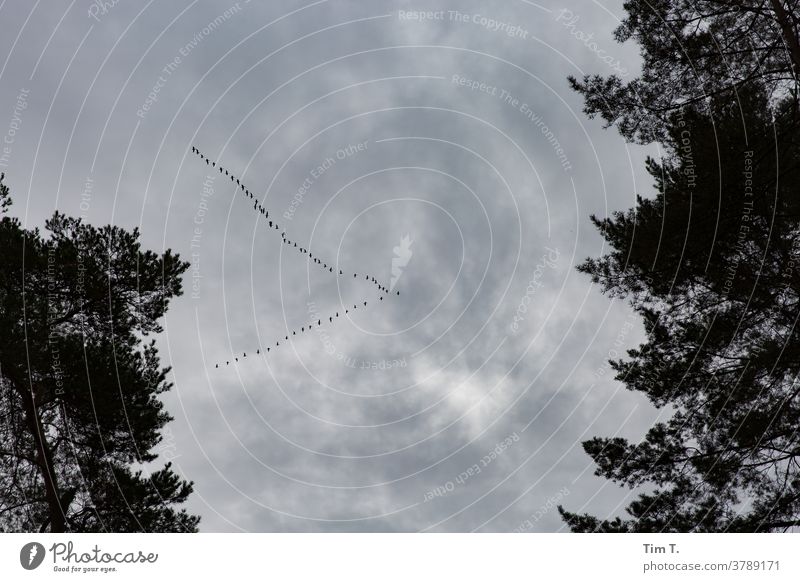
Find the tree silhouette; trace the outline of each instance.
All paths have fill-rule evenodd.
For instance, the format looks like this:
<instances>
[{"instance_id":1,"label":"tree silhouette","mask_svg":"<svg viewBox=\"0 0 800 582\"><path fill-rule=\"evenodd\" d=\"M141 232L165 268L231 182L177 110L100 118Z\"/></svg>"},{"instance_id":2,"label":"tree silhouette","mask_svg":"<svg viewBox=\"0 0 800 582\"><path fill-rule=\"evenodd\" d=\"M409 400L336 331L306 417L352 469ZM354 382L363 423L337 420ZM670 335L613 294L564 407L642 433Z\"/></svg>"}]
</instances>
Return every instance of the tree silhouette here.
<instances>
[{"instance_id":1,"label":"tree silhouette","mask_svg":"<svg viewBox=\"0 0 800 582\"><path fill-rule=\"evenodd\" d=\"M608 294L628 299L643 319L647 341L611 365L627 388L644 393L668 418L654 425L639 444L620 438L592 438L583 447L597 464L596 474L632 488L647 486L627 508L630 518L607 520L558 509L572 531L775 531L800 525L800 380L800 196L800 118L795 88L777 97L773 75L738 84L735 91L709 91L703 99L672 102L671 91L680 92L666 75L663 96L654 93L659 67L644 73L645 99L632 107L615 102L607 118L631 139L646 137L632 122L642 106L661 113L647 119L647 137L657 137L667 151L662 159L646 161L658 194L653 198L638 197L635 208L602 219L591 217L612 250L598 259L589 259L579 267ZM654 19L640 14L640 2L629 2L629 28ZM722 86L729 81L713 78L714 71L703 69L707 86ZM687 56L676 52L665 69L674 72ZM716 22L696 21L698 31L711 31ZM782 36L778 26L763 43L770 45ZM765 48L773 61L781 59ZM706 7L720 3L699 2ZM738 35L742 26L731 27Z\"/></svg>"},{"instance_id":2,"label":"tree silhouette","mask_svg":"<svg viewBox=\"0 0 800 582\"><path fill-rule=\"evenodd\" d=\"M800 0L628 0L625 4L627 17L614 33L619 42L634 40L639 46L643 61L641 76L627 83L617 76L586 75L580 81L570 76L571 86L585 96L585 111L591 118L599 114L610 125L615 125L626 138L645 143L664 138L669 113L687 104L701 104L711 96L729 96L753 84L760 86L773 98L780 99L797 92L797 80L800 74Z\"/></svg>"},{"instance_id":3,"label":"tree silhouette","mask_svg":"<svg viewBox=\"0 0 800 582\"><path fill-rule=\"evenodd\" d=\"M161 255L140 249L138 230L128 231L112 226L96 228L57 212L44 226L49 235L22 228L18 219L2 216L0 229L0 318L3 330L0 349L0 529L8 531L155 531L162 532L195 531L200 518L174 508L186 500L193 487L174 473L169 464L147 475L144 465L158 458L153 450L161 440L160 430L170 419L158 397L172 386L165 380L169 370L161 367L154 341L144 343L147 335L161 331L158 321L164 314L171 298L181 295L181 275L189 266L168 250ZM0 181L0 207L4 215L11 202L8 187Z\"/></svg>"}]
</instances>

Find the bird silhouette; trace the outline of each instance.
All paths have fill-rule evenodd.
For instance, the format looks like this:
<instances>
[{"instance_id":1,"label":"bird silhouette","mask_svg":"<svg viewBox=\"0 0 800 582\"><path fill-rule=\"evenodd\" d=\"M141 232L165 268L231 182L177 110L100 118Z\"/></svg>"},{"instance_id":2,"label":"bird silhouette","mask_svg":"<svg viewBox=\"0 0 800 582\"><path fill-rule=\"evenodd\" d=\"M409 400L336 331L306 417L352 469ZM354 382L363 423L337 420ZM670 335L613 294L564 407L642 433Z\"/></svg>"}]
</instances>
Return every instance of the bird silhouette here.
<instances>
[{"instance_id":1,"label":"bird silhouette","mask_svg":"<svg viewBox=\"0 0 800 582\"><path fill-rule=\"evenodd\" d=\"M206 160L206 164L217 168L227 176L241 189L242 193L254 201L254 209L259 211L265 218L269 219L269 211L258 201L253 192L248 189L244 183L227 169L206 157L196 146L191 146L192 153L197 154L201 160ZM282 241L298 249L315 263L322 266L331 273L335 273L333 266L328 265L319 258L314 256L309 250L288 239L287 234L275 220L268 220L269 227L280 232ZM389 294L391 290L379 282L375 277L365 274L365 279L373 283L384 294ZM301 333L305 332L305 326L311 330L313 326L313 322L301 327ZM335 311L335 315L329 316L329 321L331 324L334 317L339 318L339 313ZM340 277L344 274L343 269L337 269ZM353 310L357 309L359 304L353 304ZM296 336L296 330L292 330L291 336ZM317 320L317 325L321 327L321 319ZM368 301L363 301L364 308L368 305ZM353 278L358 278L358 273L353 273ZM242 358L246 358L247 354L243 351ZM280 342L276 341L275 347L280 346ZM400 291L396 289L396 295L400 296ZM288 341L289 336L285 334L285 341ZM349 309L345 309L345 314L349 314ZM221 362L216 364L217 368L222 365ZM234 361L238 362L239 358L235 356ZM271 351L268 346L265 353ZM230 361L225 361L226 365L230 365ZM260 348L255 353L260 355ZM379 296L379 300L383 300L383 296Z\"/></svg>"}]
</instances>

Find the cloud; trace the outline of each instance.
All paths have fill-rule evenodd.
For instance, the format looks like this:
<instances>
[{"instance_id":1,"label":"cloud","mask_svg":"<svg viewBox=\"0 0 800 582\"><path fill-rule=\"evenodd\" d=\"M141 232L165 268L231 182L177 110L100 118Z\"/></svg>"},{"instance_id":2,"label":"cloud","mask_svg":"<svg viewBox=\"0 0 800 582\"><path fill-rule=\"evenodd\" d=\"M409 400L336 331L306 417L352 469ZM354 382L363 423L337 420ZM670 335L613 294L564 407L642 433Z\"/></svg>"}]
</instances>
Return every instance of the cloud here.
<instances>
[{"instance_id":1,"label":"cloud","mask_svg":"<svg viewBox=\"0 0 800 582\"><path fill-rule=\"evenodd\" d=\"M411 2L328 2L306 8L294 2L238 3L239 8L218 20L232 6L192 4L141 6L121 1L94 19L78 6L64 16L36 9L23 29L29 6L6 7L2 26L6 45L21 29L0 88L0 123L10 119L20 86L31 91L8 171L18 214L37 225L57 207L95 222L139 226L150 248L170 247L193 261L185 296L172 305L160 343L163 359L173 366L175 388L164 400L176 418L171 427L177 466L197 487L189 508L201 514L205 531L511 531L528 519L533 530L554 531L562 526L549 501L568 488L567 505L613 512L627 494L595 478L579 441L595 434L642 433L653 414L636 396L622 392L607 374L596 376L630 313L602 297L573 267L585 256L598 254L601 240L587 221L588 213L628 207L635 192L644 192L641 149L631 149L616 135L582 116L580 97L570 92L564 77L580 71L607 73L595 53L531 3L461 3L466 19L446 16L423 23L400 20L398 11L420 9ZM311 249L329 265L360 277L332 277L287 246L231 184L188 152L192 144L223 162L261 199L292 240ZM596 6L569 6L607 52L634 71L637 58L632 48L612 43L613 18ZM389 285L395 249L405 234L415 241L393 295L383 298L362 277L366 272ZM292 336L291 331L338 312L335 322ZM518 438L485 466L480 461L512 434ZM541 268L547 249L558 249L558 262ZM634 346L642 331L635 325L623 341ZM453 490L426 500L426 494L452 482ZM137 115L155 86L159 91L144 115ZM530 33L525 38L505 33L514 25ZM358 144L366 146L339 158L336 153ZM210 179L214 194L203 197L204 182ZM480 473L458 477L478 463ZM509 25L493 29L485 18ZM473 89L453 78L477 81Z\"/></svg>"}]
</instances>

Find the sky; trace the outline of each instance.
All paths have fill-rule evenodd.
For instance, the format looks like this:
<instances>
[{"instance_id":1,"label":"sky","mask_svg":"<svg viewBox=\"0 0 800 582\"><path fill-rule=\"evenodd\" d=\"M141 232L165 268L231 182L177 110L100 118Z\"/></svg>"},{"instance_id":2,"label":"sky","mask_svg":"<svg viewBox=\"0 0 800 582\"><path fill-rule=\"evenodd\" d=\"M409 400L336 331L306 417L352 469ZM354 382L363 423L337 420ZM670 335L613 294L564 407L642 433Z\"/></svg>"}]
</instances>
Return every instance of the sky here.
<instances>
[{"instance_id":1,"label":"sky","mask_svg":"<svg viewBox=\"0 0 800 582\"><path fill-rule=\"evenodd\" d=\"M597 435L637 439L663 413L615 381L607 363L642 341L642 324L624 303L604 296L575 266L605 249L588 216L629 208L636 194L653 195L643 161L657 150L626 144L616 131L583 115L581 97L569 88L567 75L615 74L631 80L640 68L637 47L614 42L613 31L623 16L621 2L580 0L546 5L523 0L402 2L333 0L250 2L79 0L57 3L10 1L0 2L0 165L15 200L11 212L28 227L40 226L56 210L96 223L139 229L146 248L175 251L192 264L184 279L184 295L172 302L157 344L174 388L162 398L173 419L157 452L196 487L187 508L202 517L201 531L440 531L566 531L555 506L605 517L620 515L635 493L598 477L580 442ZM192 152L192 146L236 176L254 199ZM261 204L279 226L275 231L253 205ZM328 271L294 248L295 243L320 259Z\"/></svg>"}]
</instances>

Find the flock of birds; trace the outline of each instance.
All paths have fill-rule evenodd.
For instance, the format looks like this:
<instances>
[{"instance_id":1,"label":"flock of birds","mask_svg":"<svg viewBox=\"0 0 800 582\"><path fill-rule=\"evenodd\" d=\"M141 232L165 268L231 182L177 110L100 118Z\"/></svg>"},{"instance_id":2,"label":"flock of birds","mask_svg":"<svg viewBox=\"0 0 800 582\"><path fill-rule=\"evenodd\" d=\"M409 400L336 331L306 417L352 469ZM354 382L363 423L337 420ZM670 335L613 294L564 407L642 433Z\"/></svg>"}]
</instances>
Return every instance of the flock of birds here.
<instances>
[{"instance_id":1,"label":"flock of birds","mask_svg":"<svg viewBox=\"0 0 800 582\"><path fill-rule=\"evenodd\" d=\"M313 254L309 249L288 238L285 230L281 229L274 217L270 218L270 213L246 186L227 169L208 158L197 148L193 146L192 153L198 155L208 166L218 170L220 174L230 178L231 182L236 185L236 190L241 192L245 198L253 201L253 209L259 212L270 230L279 231L282 243L304 255L309 260L331 274L336 274L334 267ZM381 293L378 300L383 301L385 295L390 294L390 289L381 283L374 277L368 274L364 274L364 280L375 285ZM316 322L312 320L300 328L299 333L302 334L312 329L315 325L320 328L323 324L324 318L318 318ZM255 355L267 354L282 344L279 338L274 346L260 347L255 350ZM291 333L284 334L283 342L288 342L291 336L297 336L298 330L292 330ZM338 311L328 317L328 324L332 324L334 320L340 317L340 312ZM338 276L342 277L351 275L338 268ZM358 309L360 303L353 303L352 310ZM239 356L233 356L233 364L239 361ZM352 277L357 280L360 274L353 272ZM226 360L223 365L228 366L232 363L231 360ZM350 307L344 308L344 314L349 314ZM368 301L362 301L362 307L367 307ZM215 363L215 368L219 368L223 362ZM241 358L246 358L248 353L242 352ZM396 291L396 295L400 295L400 291Z\"/></svg>"}]
</instances>

